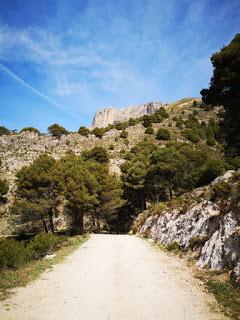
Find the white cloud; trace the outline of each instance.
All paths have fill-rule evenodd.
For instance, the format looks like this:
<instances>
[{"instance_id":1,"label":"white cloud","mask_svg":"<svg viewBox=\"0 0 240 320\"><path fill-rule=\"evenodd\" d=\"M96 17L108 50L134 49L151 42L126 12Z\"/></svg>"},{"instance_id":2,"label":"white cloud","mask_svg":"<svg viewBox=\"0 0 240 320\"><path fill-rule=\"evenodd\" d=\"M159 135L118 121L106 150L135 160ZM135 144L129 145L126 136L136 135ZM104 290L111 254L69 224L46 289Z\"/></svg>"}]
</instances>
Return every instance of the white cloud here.
<instances>
[{"instance_id":1,"label":"white cloud","mask_svg":"<svg viewBox=\"0 0 240 320\"><path fill-rule=\"evenodd\" d=\"M0 64L0 71L1 71L7 75L9 77L32 92L37 95L39 96L48 102L65 111L66 111L74 117L75 117L71 112L69 109L58 103L49 97L33 87L26 82L21 78L14 73L8 68L1 63Z\"/></svg>"},{"instance_id":2,"label":"white cloud","mask_svg":"<svg viewBox=\"0 0 240 320\"><path fill-rule=\"evenodd\" d=\"M81 101L90 101L92 109L97 107L105 101L116 104L123 103L134 103L142 99L160 99L165 97L174 96L175 92L180 92L175 87L197 87L198 80L194 74L199 71L199 61L207 61L213 49L208 33L212 31L205 30L205 25L212 23L206 12L207 0L194 2L185 0L180 5L178 0L174 0L166 2L157 0L147 1L130 1L126 7L120 2L114 2L106 0L100 6L98 1L90 1L87 7L81 12L74 13L67 19L68 23L62 29L61 20L68 6L64 0L58 19L59 26L53 19L44 29L35 27L20 29L12 28L6 25L0 24L0 60L16 63L23 62L31 63L31 68L42 74L45 83L43 91L49 96L57 97L67 105L75 103L73 107L77 112ZM221 20L227 20L223 10L219 10L220 17L217 24L221 25ZM190 68L192 79L182 75L178 80L178 73L188 73ZM205 69L209 68L209 64L205 64Z\"/></svg>"}]
</instances>

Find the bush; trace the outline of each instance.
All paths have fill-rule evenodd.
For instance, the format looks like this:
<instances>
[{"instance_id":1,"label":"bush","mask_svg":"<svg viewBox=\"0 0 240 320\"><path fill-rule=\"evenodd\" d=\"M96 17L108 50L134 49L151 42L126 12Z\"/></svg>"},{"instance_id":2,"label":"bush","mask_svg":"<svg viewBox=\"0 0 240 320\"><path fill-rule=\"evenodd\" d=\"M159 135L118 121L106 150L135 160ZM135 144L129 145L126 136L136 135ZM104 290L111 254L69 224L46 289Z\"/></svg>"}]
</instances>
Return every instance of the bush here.
<instances>
[{"instance_id":1,"label":"bush","mask_svg":"<svg viewBox=\"0 0 240 320\"><path fill-rule=\"evenodd\" d=\"M180 129L184 128L183 127L183 123L179 121L176 122L176 127L178 127Z\"/></svg>"},{"instance_id":2,"label":"bush","mask_svg":"<svg viewBox=\"0 0 240 320\"><path fill-rule=\"evenodd\" d=\"M200 126L200 124L198 120L195 116L194 114L190 114L188 117L188 118L184 123L186 127L187 128L191 128L191 129L195 128L199 128Z\"/></svg>"},{"instance_id":3,"label":"bush","mask_svg":"<svg viewBox=\"0 0 240 320\"><path fill-rule=\"evenodd\" d=\"M54 249L57 245L64 241L64 239L51 234L42 233L34 237L29 243L17 241L12 239L6 239L0 240L0 269L13 268L18 268L25 264L31 260L41 258Z\"/></svg>"},{"instance_id":4,"label":"bush","mask_svg":"<svg viewBox=\"0 0 240 320\"><path fill-rule=\"evenodd\" d=\"M89 133L90 135L90 130L84 126L81 126L78 131L79 134L83 136L88 137Z\"/></svg>"},{"instance_id":5,"label":"bush","mask_svg":"<svg viewBox=\"0 0 240 320\"><path fill-rule=\"evenodd\" d=\"M231 157L227 158L228 163L235 169L236 169L236 170L240 168L240 156L235 156L237 157Z\"/></svg>"},{"instance_id":6,"label":"bush","mask_svg":"<svg viewBox=\"0 0 240 320\"><path fill-rule=\"evenodd\" d=\"M216 139L215 141L214 137L209 137L207 140L207 144L210 146L214 146L216 143Z\"/></svg>"},{"instance_id":7,"label":"bush","mask_svg":"<svg viewBox=\"0 0 240 320\"><path fill-rule=\"evenodd\" d=\"M213 186L211 194L211 200L216 201L214 200L225 199L231 196L232 187L229 183L225 181L221 181Z\"/></svg>"},{"instance_id":8,"label":"bush","mask_svg":"<svg viewBox=\"0 0 240 320\"><path fill-rule=\"evenodd\" d=\"M9 187L8 183L4 180L0 179L0 201L2 201L4 196L5 195L6 195L9 189Z\"/></svg>"},{"instance_id":9,"label":"bush","mask_svg":"<svg viewBox=\"0 0 240 320\"><path fill-rule=\"evenodd\" d=\"M137 124L138 122L138 120L133 118L130 118L128 122L129 127L130 126L133 126Z\"/></svg>"},{"instance_id":10,"label":"bush","mask_svg":"<svg viewBox=\"0 0 240 320\"><path fill-rule=\"evenodd\" d=\"M154 134L154 130L152 126L148 127L145 129L145 134Z\"/></svg>"},{"instance_id":11,"label":"bush","mask_svg":"<svg viewBox=\"0 0 240 320\"><path fill-rule=\"evenodd\" d=\"M157 132L156 139L161 140L170 140L171 136L169 131L168 129L160 128Z\"/></svg>"},{"instance_id":12,"label":"bush","mask_svg":"<svg viewBox=\"0 0 240 320\"><path fill-rule=\"evenodd\" d=\"M0 269L9 268L17 268L26 263L31 259L31 252L22 244L24 243L11 239L3 239L5 240L0 240Z\"/></svg>"},{"instance_id":13,"label":"bush","mask_svg":"<svg viewBox=\"0 0 240 320\"><path fill-rule=\"evenodd\" d=\"M121 130L123 130L127 128L128 126L128 122L120 122L115 124L115 128L120 131Z\"/></svg>"},{"instance_id":14,"label":"bush","mask_svg":"<svg viewBox=\"0 0 240 320\"><path fill-rule=\"evenodd\" d=\"M29 253L30 252L31 253L31 257L34 259L38 259L43 257L50 252L52 252L56 245L64 240L54 235L45 233L44 233L36 235L33 240L31 240L27 247Z\"/></svg>"},{"instance_id":15,"label":"bush","mask_svg":"<svg viewBox=\"0 0 240 320\"><path fill-rule=\"evenodd\" d=\"M66 129L58 124L54 124L48 127L48 131L51 135L55 137L59 137L64 134L66 134L69 132Z\"/></svg>"},{"instance_id":16,"label":"bush","mask_svg":"<svg viewBox=\"0 0 240 320\"><path fill-rule=\"evenodd\" d=\"M149 115L145 115L144 114L143 119L142 125L146 128L150 127L152 124L151 117Z\"/></svg>"},{"instance_id":17,"label":"bush","mask_svg":"<svg viewBox=\"0 0 240 320\"><path fill-rule=\"evenodd\" d=\"M197 186L200 186L208 184L223 173L225 168L225 164L223 160L217 159L215 160L211 160L207 162L200 175L200 178Z\"/></svg>"},{"instance_id":18,"label":"bush","mask_svg":"<svg viewBox=\"0 0 240 320\"><path fill-rule=\"evenodd\" d=\"M181 246L175 241L173 242L172 242L166 245L165 248L167 251L179 251L181 250Z\"/></svg>"},{"instance_id":19,"label":"bush","mask_svg":"<svg viewBox=\"0 0 240 320\"><path fill-rule=\"evenodd\" d=\"M198 143L200 141L200 137L198 132L196 130L192 129L184 129L181 133L182 136L194 143Z\"/></svg>"},{"instance_id":20,"label":"bush","mask_svg":"<svg viewBox=\"0 0 240 320\"><path fill-rule=\"evenodd\" d=\"M105 132L104 128L94 128L92 132L96 137L101 139L104 135L105 133Z\"/></svg>"},{"instance_id":21,"label":"bush","mask_svg":"<svg viewBox=\"0 0 240 320\"><path fill-rule=\"evenodd\" d=\"M10 130L3 126L0 126L0 136L5 135L9 135L10 134Z\"/></svg>"},{"instance_id":22,"label":"bush","mask_svg":"<svg viewBox=\"0 0 240 320\"><path fill-rule=\"evenodd\" d=\"M198 105L198 103L195 99L192 104L192 107L197 107Z\"/></svg>"},{"instance_id":23,"label":"bush","mask_svg":"<svg viewBox=\"0 0 240 320\"><path fill-rule=\"evenodd\" d=\"M120 138L126 139L128 136L128 132L125 130L123 130L120 135Z\"/></svg>"},{"instance_id":24,"label":"bush","mask_svg":"<svg viewBox=\"0 0 240 320\"><path fill-rule=\"evenodd\" d=\"M192 249L197 248L195 247L200 247L204 246L205 243L208 239L208 237L203 235L197 235L192 237L191 237L189 241L189 248Z\"/></svg>"},{"instance_id":25,"label":"bush","mask_svg":"<svg viewBox=\"0 0 240 320\"><path fill-rule=\"evenodd\" d=\"M164 118L168 118L169 116L167 112L164 107L160 107L159 110L158 109L155 113L155 115L159 115Z\"/></svg>"},{"instance_id":26,"label":"bush","mask_svg":"<svg viewBox=\"0 0 240 320\"><path fill-rule=\"evenodd\" d=\"M107 150L103 147L99 146L96 146L92 148L92 149L84 151L82 154L83 159L85 160L89 160L91 159L97 161L98 163L105 164L109 162L109 158Z\"/></svg>"},{"instance_id":27,"label":"bush","mask_svg":"<svg viewBox=\"0 0 240 320\"><path fill-rule=\"evenodd\" d=\"M20 133L25 132L33 132L38 134L39 135L40 135L40 131L37 129L33 127L26 127L22 129L21 129Z\"/></svg>"}]
</instances>

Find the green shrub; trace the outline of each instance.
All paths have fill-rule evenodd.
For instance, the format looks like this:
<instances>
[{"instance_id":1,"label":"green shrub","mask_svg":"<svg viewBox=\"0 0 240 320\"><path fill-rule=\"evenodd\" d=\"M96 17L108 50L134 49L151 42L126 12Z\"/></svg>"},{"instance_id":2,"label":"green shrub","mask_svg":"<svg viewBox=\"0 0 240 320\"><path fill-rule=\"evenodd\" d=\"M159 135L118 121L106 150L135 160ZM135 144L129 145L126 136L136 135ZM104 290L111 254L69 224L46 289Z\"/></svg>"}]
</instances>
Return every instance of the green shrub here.
<instances>
[{"instance_id":1,"label":"green shrub","mask_svg":"<svg viewBox=\"0 0 240 320\"><path fill-rule=\"evenodd\" d=\"M5 180L0 179L0 201L1 203L4 199L4 197L7 193L9 189L9 185L8 184Z\"/></svg>"},{"instance_id":2,"label":"green shrub","mask_svg":"<svg viewBox=\"0 0 240 320\"><path fill-rule=\"evenodd\" d=\"M165 249L168 251L179 251L181 250L181 246L175 241L170 243L166 245L165 244Z\"/></svg>"},{"instance_id":3,"label":"green shrub","mask_svg":"<svg viewBox=\"0 0 240 320\"><path fill-rule=\"evenodd\" d=\"M0 126L0 136L5 135L9 135L10 134L10 130L3 126Z\"/></svg>"},{"instance_id":4,"label":"green shrub","mask_svg":"<svg viewBox=\"0 0 240 320\"><path fill-rule=\"evenodd\" d=\"M92 132L96 137L101 139L104 135L105 133L105 132L104 128L94 128L92 131Z\"/></svg>"},{"instance_id":5,"label":"green shrub","mask_svg":"<svg viewBox=\"0 0 240 320\"><path fill-rule=\"evenodd\" d=\"M144 132L146 133L144 134L154 134L154 130L152 126L150 126L146 128Z\"/></svg>"},{"instance_id":6,"label":"green shrub","mask_svg":"<svg viewBox=\"0 0 240 320\"><path fill-rule=\"evenodd\" d=\"M127 128L128 126L128 122L120 122L115 124L115 128L120 131L121 130L123 130Z\"/></svg>"},{"instance_id":7,"label":"green shrub","mask_svg":"<svg viewBox=\"0 0 240 320\"><path fill-rule=\"evenodd\" d=\"M128 151L130 152L126 152L124 156L125 161L126 160L130 160L133 159L134 156L132 152Z\"/></svg>"},{"instance_id":8,"label":"green shrub","mask_svg":"<svg viewBox=\"0 0 240 320\"><path fill-rule=\"evenodd\" d=\"M208 184L223 173L225 169L225 165L226 165L224 161L220 159L216 159L212 160L209 160L201 170L200 175L200 177L197 186L200 186Z\"/></svg>"},{"instance_id":9,"label":"green shrub","mask_svg":"<svg viewBox=\"0 0 240 320\"><path fill-rule=\"evenodd\" d=\"M192 104L192 107L197 107L198 105L198 103L195 99Z\"/></svg>"},{"instance_id":10,"label":"green shrub","mask_svg":"<svg viewBox=\"0 0 240 320\"><path fill-rule=\"evenodd\" d=\"M228 318L237 320L239 319L240 309L240 288L235 285L232 284L231 281L225 282L217 280L213 278L211 279L207 281L207 286L209 291L214 294L216 298L220 305L224 307L224 309L230 317Z\"/></svg>"},{"instance_id":11,"label":"green shrub","mask_svg":"<svg viewBox=\"0 0 240 320\"><path fill-rule=\"evenodd\" d=\"M63 241L62 239L54 235L50 234L43 233L36 236L35 236L33 240L31 240L27 247L31 255L34 259L38 259L43 257L50 252L52 252L55 246L59 243Z\"/></svg>"},{"instance_id":12,"label":"green shrub","mask_svg":"<svg viewBox=\"0 0 240 320\"><path fill-rule=\"evenodd\" d=\"M232 186L227 182L225 181L221 181L213 186L211 193L211 200L215 200L224 199L228 198L230 195L232 190Z\"/></svg>"},{"instance_id":13,"label":"green shrub","mask_svg":"<svg viewBox=\"0 0 240 320\"><path fill-rule=\"evenodd\" d=\"M187 120L184 123L186 127L187 128L191 128L191 129L195 128L199 128L200 126L200 124L198 120L195 116L196 115L192 114L190 115L189 115Z\"/></svg>"},{"instance_id":14,"label":"green shrub","mask_svg":"<svg viewBox=\"0 0 240 320\"><path fill-rule=\"evenodd\" d=\"M138 120L133 118L130 118L128 121L128 125L131 126L133 126L137 124L138 122Z\"/></svg>"},{"instance_id":15,"label":"green shrub","mask_svg":"<svg viewBox=\"0 0 240 320\"><path fill-rule=\"evenodd\" d=\"M123 130L120 135L120 138L126 139L128 136L128 132L125 130Z\"/></svg>"},{"instance_id":16,"label":"green shrub","mask_svg":"<svg viewBox=\"0 0 240 320\"><path fill-rule=\"evenodd\" d=\"M210 146L214 146L216 143L216 139L215 141L214 137L209 137L207 140L207 144Z\"/></svg>"},{"instance_id":17,"label":"green shrub","mask_svg":"<svg viewBox=\"0 0 240 320\"><path fill-rule=\"evenodd\" d=\"M83 136L88 137L89 133L90 135L90 130L84 126L81 126L78 131L79 134Z\"/></svg>"},{"instance_id":18,"label":"green shrub","mask_svg":"<svg viewBox=\"0 0 240 320\"><path fill-rule=\"evenodd\" d=\"M33 127L26 127L22 129L21 129L20 133L25 132L33 132L38 134L39 135L40 135L40 131L37 129Z\"/></svg>"},{"instance_id":19,"label":"green shrub","mask_svg":"<svg viewBox=\"0 0 240 320\"><path fill-rule=\"evenodd\" d=\"M143 127L147 128L151 126L152 124L151 116L147 115L144 115L143 118L143 122L142 123Z\"/></svg>"},{"instance_id":20,"label":"green shrub","mask_svg":"<svg viewBox=\"0 0 240 320\"><path fill-rule=\"evenodd\" d=\"M89 150L85 150L82 154L83 159L86 160L94 160L98 162L98 163L105 164L109 162L109 156L107 150L103 147L99 146L95 146Z\"/></svg>"},{"instance_id":21,"label":"green shrub","mask_svg":"<svg viewBox=\"0 0 240 320\"><path fill-rule=\"evenodd\" d=\"M20 267L30 261L30 260L37 259L44 257L47 253L51 252L61 243L66 240L61 237L61 238L51 234L42 233L34 237L29 243L17 241L12 239L6 239L0 240L0 269L14 268L15 269Z\"/></svg>"},{"instance_id":22,"label":"green shrub","mask_svg":"<svg viewBox=\"0 0 240 320\"><path fill-rule=\"evenodd\" d=\"M23 244L24 243L11 239L3 239L5 240L0 240L0 269L9 268L17 268L29 261L31 258L31 251L26 248Z\"/></svg>"},{"instance_id":23,"label":"green shrub","mask_svg":"<svg viewBox=\"0 0 240 320\"><path fill-rule=\"evenodd\" d=\"M179 121L176 122L176 127L178 127L180 129L184 128L183 127L183 123Z\"/></svg>"},{"instance_id":24,"label":"green shrub","mask_svg":"<svg viewBox=\"0 0 240 320\"><path fill-rule=\"evenodd\" d=\"M196 235L198 236L191 237L189 241L189 247L190 249L194 249L196 247L202 247L208 239L208 237L206 236L200 235Z\"/></svg>"},{"instance_id":25,"label":"green shrub","mask_svg":"<svg viewBox=\"0 0 240 320\"><path fill-rule=\"evenodd\" d=\"M235 169L236 169L236 170L240 168L240 156L235 156L237 157L231 157L227 158L227 162Z\"/></svg>"},{"instance_id":26,"label":"green shrub","mask_svg":"<svg viewBox=\"0 0 240 320\"><path fill-rule=\"evenodd\" d=\"M63 127L58 124L57 125L56 123L48 127L48 131L52 136L60 138L59 137L64 134L68 134L68 131Z\"/></svg>"},{"instance_id":27,"label":"green shrub","mask_svg":"<svg viewBox=\"0 0 240 320\"><path fill-rule=\"evenodd\" d=\"M168 118L169 116L169 115L165 109L164 107L160 107L159 110L156 111L155 114L160 115L164 118Z\"/></svg>"},{"instance_id":28,"label":"green shrub","mask_svg":"<svg viewBox=\"0 0 240 320\"><path fill-rule=\"evenodd\" d=\"M156 139L161 140L170 140L171 136L169 130L167 129L161 128L157 131L156 138Z\"/></svg>"},{"instance_id":29,"label":"green shrub","mask_svg":"<svg viewBox=\"0 0 240 320\"><path fill-rule=\"evenodd\" d=\"M189 140L194 143L198 143L200 141L200 137L198 132L196 130L192 129L184 129L183 131L182 129L181 135L187 139L188 140Z\"/></svg>"}]
</instances>

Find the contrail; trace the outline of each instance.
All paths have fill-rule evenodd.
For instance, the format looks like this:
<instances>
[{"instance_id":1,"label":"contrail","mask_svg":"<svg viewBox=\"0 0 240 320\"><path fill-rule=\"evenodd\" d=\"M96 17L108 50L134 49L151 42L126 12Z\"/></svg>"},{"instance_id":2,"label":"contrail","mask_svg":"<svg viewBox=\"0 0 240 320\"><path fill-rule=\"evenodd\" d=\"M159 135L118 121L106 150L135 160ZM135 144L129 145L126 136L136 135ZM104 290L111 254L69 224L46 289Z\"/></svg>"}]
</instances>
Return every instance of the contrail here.
<instances>
[{"instance_id":1,"label":"contrail","mask_svg":"<svg viewBox=\"0 0 240 320\"><path fill-rule=\"evenodd\" d=\"M17 82L21 85L25 87L31 91L44 99L57 107L67 112L72 116L77 119L67 108L56 102L49 97L39 91L27 83L22 79L1 63L0 64L0 71L2 71L6 74L11 78Z\"/></svg>"}]
</instances>

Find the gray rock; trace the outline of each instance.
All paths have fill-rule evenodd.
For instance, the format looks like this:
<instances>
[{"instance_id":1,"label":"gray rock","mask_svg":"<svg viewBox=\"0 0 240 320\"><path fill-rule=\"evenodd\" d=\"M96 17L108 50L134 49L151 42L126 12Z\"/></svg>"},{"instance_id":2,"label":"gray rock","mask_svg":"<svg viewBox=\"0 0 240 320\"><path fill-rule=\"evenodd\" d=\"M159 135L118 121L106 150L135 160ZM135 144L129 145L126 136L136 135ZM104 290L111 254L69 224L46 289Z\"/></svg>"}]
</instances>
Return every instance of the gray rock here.
<instances>
[{"instance_id":1,"label":"gray rock","mask_svg":"<svg viewBox=\"0 0 240 320\"><path fill-rule=\"evenodd\" d=\"M105 127L116 122L121 122L129 119L130 118L135 118L140 117L144 115L152 114L162 106L164 104L157 102L153 103L151 103L140 105L118 109L110 107L99 110L95 115L92 123L92 127Z\"/></svg>"},{"instance_id":2,"label":"gray rock","mask_svg":"<svg viewBox=\"0 0 240 320\"><path fill-rule=\"evenodd\" d=\"M143 224L139 226L137 232L141 235L146 235L152 239L156 240L163 244L168 244L176 241L184 250L194 250L198 251L198 255L197 266L201 268L206 267L216 270L227 268L232 269L236 277L240 277L240 239L239 212L231 212L223 213L217 203L202 198L200 202L196 204L193 199L193 204L185 213L181 213L180 209L171 210L169 209L159 215L154 215L147 218ZM227 180L231 177L233 172L228 172L217 181ZM192 195L196 194L201 195L202 189L193 191Z\"/></svg>"}]
</instances>

